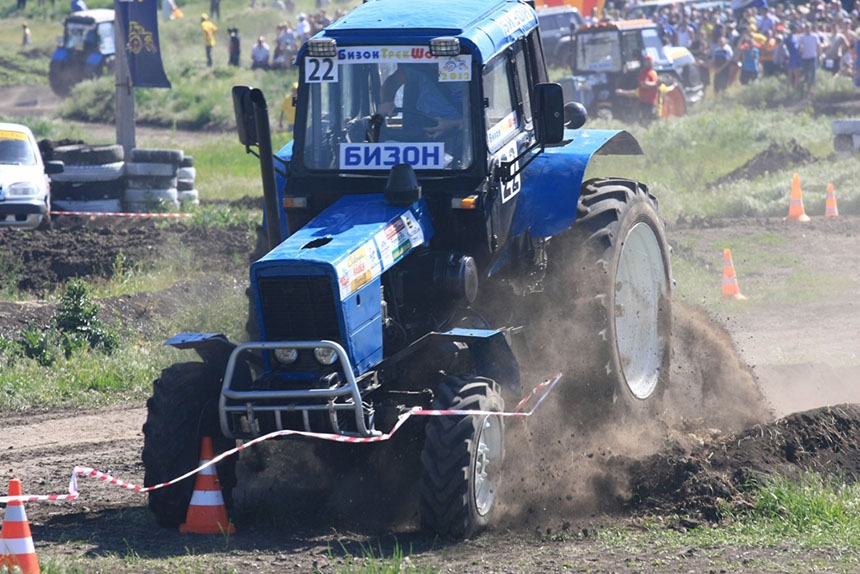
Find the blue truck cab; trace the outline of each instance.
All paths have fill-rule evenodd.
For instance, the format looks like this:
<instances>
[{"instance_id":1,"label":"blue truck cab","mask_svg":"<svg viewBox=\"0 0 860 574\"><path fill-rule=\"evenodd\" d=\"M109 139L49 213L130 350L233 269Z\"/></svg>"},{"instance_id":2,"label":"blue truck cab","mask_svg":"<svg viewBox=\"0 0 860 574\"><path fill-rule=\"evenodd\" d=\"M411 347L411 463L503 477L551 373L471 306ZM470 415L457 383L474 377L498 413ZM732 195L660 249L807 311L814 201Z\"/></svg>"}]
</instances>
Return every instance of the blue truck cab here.
<instances>
[{"instance_id":1,"label":"blue truck cab","mask_svg":"<svg viewBox=\"0 0 860 574\"><path fill-rule=\"evenodd\" d=\"M233 90L240 142L259 148L266 208L266 247L250 268L251 341L236 346L215 334L183 333L167 344L197 350L211 370L196 366L164 371L151 401L144 459L153 482L164 478L162 435L201 432L167 418L170 387L189 377L217 403L217 412L189 414L188 420L207 420L227 441L290 431L361 441L387 436L415 408L461 414L424 417L417 429L421 446L420 514L423 527L447 536L471 536L489 524L502 470L505 404L513 408L523 395L522 366L549 378L562 368L568 354L593 355L602 374L588 379L606 395L617 392L641 402L653 395L668 354L665 319L670 285L668 250L654 199L641 184L619 179L582 181L593 154L641 154L639 144L625 131L582 129L587 113L581 105L564 101L561 86L548 81L536 13L530 4L516 0L443 0L428 8L407 0L368 0L305 43L297 56L299 79L294 140L273 155L268 130L268 113L262 91L239 85ZM553 362L535 360L542 350L523 341L526 334L572 312L574 290L568 282L570 254L589 244L603 297L580 290L583 300L603 302L582 344L556 337L571 347ZM176 495L152 492L149 504L164 525L175 521ZM236 482L222 475L222 488Z\"/></svg>"}]
</instances>

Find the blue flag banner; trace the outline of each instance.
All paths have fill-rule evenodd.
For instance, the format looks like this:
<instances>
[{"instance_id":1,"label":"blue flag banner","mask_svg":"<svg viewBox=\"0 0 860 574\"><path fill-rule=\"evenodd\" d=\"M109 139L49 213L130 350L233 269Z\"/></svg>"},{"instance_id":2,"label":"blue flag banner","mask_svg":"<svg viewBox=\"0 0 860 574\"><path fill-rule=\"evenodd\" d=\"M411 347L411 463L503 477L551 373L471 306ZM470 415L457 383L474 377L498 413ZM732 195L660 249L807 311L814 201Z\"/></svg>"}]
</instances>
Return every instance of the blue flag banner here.
<instances>
[{"instance_id":1,"label":"blue flag banner","mask_svg":"<svg viewBox=\"0 0 860 574\"><path fill-rule=\"evenodd\" d=\"M117 18L125 35L126 53L131 80L134 87L172 88L164 71L161 56L161 51L158 33L158 11L157 0L115 0L114 5Z\"/></svg>"}]
</instances>

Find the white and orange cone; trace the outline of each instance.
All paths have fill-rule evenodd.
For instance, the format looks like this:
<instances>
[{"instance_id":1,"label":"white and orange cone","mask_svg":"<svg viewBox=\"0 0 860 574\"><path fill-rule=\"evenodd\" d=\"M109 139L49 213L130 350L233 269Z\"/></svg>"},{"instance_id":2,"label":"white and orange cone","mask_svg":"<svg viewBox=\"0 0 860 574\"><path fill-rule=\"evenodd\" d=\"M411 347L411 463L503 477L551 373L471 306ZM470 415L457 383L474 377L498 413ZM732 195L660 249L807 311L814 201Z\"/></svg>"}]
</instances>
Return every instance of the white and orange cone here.
<instances>
[{"instance_id":1,"label":"white and orange cone","mask_svg":"<svg viewBox=\"0 0 860 574\"><path fill-rule=\"evenodd\" d=\"M825 217L838 217L838 211L834 188L833 184L829 183L827 187L825 209Z\"/></svg>"},{"instance_id":2,"label":"white and orange cone","mask_svg":"<svg viewBox=\"0 0 860 574\"><path fill-rule=\"evenodd\" d=\"M790 203L788 216L784 219L790 220L794 220L802 222L808 222L811 220L805 212L803 204L801 187L799 178L799 174L795 173L793 177L791 189Z\"/></svg>"},{"instance_id":3,"label":"white and orange cone","mask_svg":"<svg viewBox=\"0 0 860 574\"><path fill-rule=\"evenodd\" d=\"M180 532L203 534L210 534L235 533L235 527L228 517L221 490L216 468L212 465L201 471L197 476L195 486L187 512L186 521L180 527ZM200 466L204 465L213 459L213 453L211 437L203 437L202 442Z\"/></svg>"},{"instance_id":4,"label":"white and orange cone","mask_svg":"<svg viewBox=\"0 0 860 574\"><path fill-rule=\"evenodd\" d=\"M733 263L730 249L726 248L724 251L724 264L722 282L722 293L723 297L732 298L736 300L743 300L748 299L740 293L739 287Z\"/></svg>"},{"instance_id":5,"label":"white and orange cone","mask_svg":"<svg viewBox=\"0 0 860 574\"><path fill-rule=\"evenodd\" d=\"M19 567L23 574L40 574L40 568L36 554L29 523L27 519L22 501L12 501L8 502L0 535L0 569L5 567L12 571ZM22 496L21 483L19 479L11 479L9 485L9 496Z\"/></svg>"}]
</instances>

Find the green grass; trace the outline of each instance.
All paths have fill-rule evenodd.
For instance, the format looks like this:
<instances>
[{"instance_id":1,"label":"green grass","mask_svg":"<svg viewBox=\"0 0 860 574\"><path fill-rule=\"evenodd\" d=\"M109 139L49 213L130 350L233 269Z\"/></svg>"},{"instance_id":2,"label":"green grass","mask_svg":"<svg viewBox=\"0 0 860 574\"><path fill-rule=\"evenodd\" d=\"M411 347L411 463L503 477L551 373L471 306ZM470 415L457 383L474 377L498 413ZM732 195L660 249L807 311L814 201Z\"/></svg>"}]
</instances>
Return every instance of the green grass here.
<instances>
[{"instance_id":1,"label":"green grass","mask_svg":"<svg viewBox=\"0 0 860 574\"><path fill-rule=\"evenodd\" d=\"M777 477L749 485L746 505L725 506L723 524L689 529L677 527L678 517L648 521L639 529L610 529L599 532L599 541L609 550L625 550L634 560L637 554L650 553L666 554L666 564L679 568L683 563L683 552L693 547L714 556L713 567L721 567L728 572L766 571L806 573L820 568L828 572L855 572L860 561L860 521L857 516L860 503L860 484L847 485L837 478L810 473L795 481ZM768 562L766 558L757 558L752 563L741 556L725 556L718 550L723 547L771 550L775 553L797 553L797 562ZM666 572L677 571L669 567ZM805 556L808 551L813 558Z\"/></svg>"}]
</instances>

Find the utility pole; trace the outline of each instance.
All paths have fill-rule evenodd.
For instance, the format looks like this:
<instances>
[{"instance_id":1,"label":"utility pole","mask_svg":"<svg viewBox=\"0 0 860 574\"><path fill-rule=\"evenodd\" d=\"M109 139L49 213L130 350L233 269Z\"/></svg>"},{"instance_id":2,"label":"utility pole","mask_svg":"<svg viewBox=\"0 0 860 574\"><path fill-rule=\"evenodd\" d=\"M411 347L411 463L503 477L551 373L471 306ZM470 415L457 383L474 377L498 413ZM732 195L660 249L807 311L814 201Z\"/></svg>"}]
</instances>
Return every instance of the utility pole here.
<instances>
[{"instance_id":1,"label":"utility pole","mask_svg":"<svg viewBox=\"0 0 860 574\"><path fill-rule=\"evenodd\" d=\"M122 19L117 17L115 21L115 42L117 58L115 68L115 97L116 131L117 144L122 145L126 159L130 157L131 150L136 147L135 138L135 94L129 70L126 49L128 34L122 27ZM129 0L117 0L116 7L125 10L126 8L123 4Z\"/></svg>"}]
</instances>

